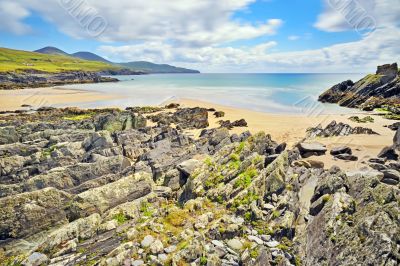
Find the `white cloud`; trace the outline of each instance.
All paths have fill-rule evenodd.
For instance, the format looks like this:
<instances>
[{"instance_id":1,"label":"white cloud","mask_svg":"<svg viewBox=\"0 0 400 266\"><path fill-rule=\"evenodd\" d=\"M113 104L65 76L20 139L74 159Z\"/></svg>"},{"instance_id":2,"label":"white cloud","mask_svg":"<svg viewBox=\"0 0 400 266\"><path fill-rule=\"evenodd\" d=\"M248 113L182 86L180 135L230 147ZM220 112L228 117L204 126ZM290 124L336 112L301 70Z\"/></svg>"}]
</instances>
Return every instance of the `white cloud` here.
<instances>
[{"instance_id":1,"label":"white cloud","mask_svg":"<svg viewBox=\"0 0 400 266\"><path fill-rule=\"evenodd\" d=\"M300 38L300 36L294 35L290 35L289 37L288 35L288 40L293 41L299 40Z\"/></svg>"},{"instance_id":2,"label":"white cloud","mask_svg":"<svg viewBox=\"0 0 400 266\"><path fill-rule=\"evenodd\" d=\"M252 47L235 48L231 47L206 47L200 48L178 47L163 43L149 43L117 47L111 46L101 46L99 52L113 59L140 60L148 60L158 62L166 62L199 69L205 72L307 72L358 72L373 71L377 65L396 61L400 62L400 48L398 44L400 37L400 31L397 27L379 29L359 41L339 44L319 49L291 52L271 53L271 48L275 47L278 43L270 42Z\"/></svg>"},{"instance_id":3,"label":"white cloud","mask_svg":"<svg viewBox=\"0 0 400 266\"><path fill-rule=\"evenodd\" d=\"M57 25L59 29L65 33L78 38L91 37L87 27L88 22L95 17L101 18L106 23L106 27L98 39L102 41L130 42L134 41L165 41L174 42L179 45L196 46L215 45L239 40L250 39L266 35L273 35L282 23L280 19L270 18L257 25L237 21L231 18L235 12L244 9L256 0L176 0L172 1L158 0L135 1L129 0L122 0L111 2L107 0L14 0L14 5L20 8L32 10L38 12L48 20ZM21 23L21 19L17 18L11 21ZM90 10L89 15L85 16L85 10ZM0 24L4 23L3 18L0 17Z\"/></svg>"},{"instance_id":4,"label":"white cloud","mask_svg":"<svg viewBox=\"0 0 400 266\"><path fill-rule=\"evenodd\" d=\"M399 0L324 0L325 7L324 12L319 15L317 22L313 25L318 29L329 32L337 32L351 30L357 30L361 32L364 30L371 30L371 28L378 28L396 25L399 25L400 21L400 4Z\"/></svg>"},{"instance_id":5,"label":"white cloud","mask_svg":"<svg viewBox=\"0 0 400 266\"><path fill-rule=\"evenodd\" d=\"M27 33L31 30L29 26L22 23L23 19L29 16L29 11L25 8L12 1L2 1L0 4L0 30L6 31L10 31L18 35Z\"/></svg>"}]
</instances>

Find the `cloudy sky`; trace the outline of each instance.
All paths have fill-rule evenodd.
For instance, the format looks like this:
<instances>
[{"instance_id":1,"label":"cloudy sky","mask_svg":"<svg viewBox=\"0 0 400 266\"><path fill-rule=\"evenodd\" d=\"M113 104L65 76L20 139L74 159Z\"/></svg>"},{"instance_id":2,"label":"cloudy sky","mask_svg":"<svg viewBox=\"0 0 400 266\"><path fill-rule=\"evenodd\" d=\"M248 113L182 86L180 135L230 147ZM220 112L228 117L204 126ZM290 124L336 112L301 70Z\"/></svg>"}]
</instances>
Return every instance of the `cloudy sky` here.
<instances>
[{"instance_id":1,"label":"cloudy sky","mask_svg":"<svg viewBox=\"0 0 400 266\"><path fill-rule=\"evenodd\" d=\"M198 69L204 72L342 72L362 73L374 71L377 64L400 62L400 0L172 0L113 0L0 0L0 46L4 47L27 50L34 50L47 46L55 46L67 52L88 51L94 52L112 61L121 62L144 60L171 64Z\"/></svg>"}]
</instances>

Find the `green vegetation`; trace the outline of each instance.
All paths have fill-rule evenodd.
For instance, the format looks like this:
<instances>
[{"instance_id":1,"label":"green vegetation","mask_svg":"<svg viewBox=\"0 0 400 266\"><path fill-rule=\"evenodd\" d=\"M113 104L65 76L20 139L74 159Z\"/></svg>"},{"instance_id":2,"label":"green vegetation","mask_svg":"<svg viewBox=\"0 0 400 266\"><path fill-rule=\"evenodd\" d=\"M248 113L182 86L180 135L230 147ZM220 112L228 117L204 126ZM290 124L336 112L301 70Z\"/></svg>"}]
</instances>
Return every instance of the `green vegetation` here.
<instances>
[{"instance_id":1,"label":"green vegetation","mask_svg":"<svg viewBox=\"0 0 400 266\"><path fill-rule=\"evenodd\" d=\"M114 220L116 220L119 225L122 225L123 224L128 220L124 213L121 212L119 213L118 214L114 216Z\"/></svg>"},{"instance_id":2,"label":"green vegetation","mask_svg":"<svg viewBox=\"0 0 400 266\"><path fill-rule=\"evenodd\" d=\"M256 259L259 255L259 251L256 247L256 249L254 249L250 251L250 256L251 258Z\"/></svg>"},{"instance_id":3,"label":"green vegetation","mask_svg":"<svg viewBox=\"0 0 400 266\"><path fill-rule=\"evenodd\" d=\"M24 51L8 49L6 48L0 48L0 72L11 71L15 71L27 69L32 69L40 71L56 73L57 72L83 70L81 71L98 71L114 69L118 69L119 68L102 62L92 61L87 61L72 57L60 55L50 55Z\"/></svg>"},{"instance_id":4,"label":"green vegetation","mask_svg":"<svg viewBox=\"0 0 400 266\"><path fill-rule=\"evenodd\" d=\"M374 122L374 118L370 117L372 116L367 116L363 118L361 118L357 116L353 116L348 119L350 120L357 123L372 123Z\"/></svg>"},{"instance_id":5,"label":"green vegetation","mask_svg":"<svg viewBox=\"0 0 400 266\"><path fill-rule=\"evenodd\" d=\"M258 175L258 170L253 167L249 167L251 168L246 169L246 171L239 175L238 180L235 182L234 187L236 188L240 187L242 188L246 188L250 186L253 178Z\"/></svg>"},{"instance_id":6,"label":"green vegetation","mask_svg":"<svg viewBox=\"0 0 400 266\"><path fill-rule=\"evenodd\" d=\"M145 201L143 203L142 201L140 208L140 212L143 214L141 215L147 218L151 218L152 217L154 213L152 209L151 204Z\"/></svg>"},{"instance_id":7,"label":"green vegetation","mask_svg":"<svg viewBox=\"0 0 400 266\"><path fill-rule=\"evenodd\" d=\"M232 207L234 209L238 208L240 206L245 205L249 205L254 201L259 199L259 196L256 194L252 192L249 192L242 198L241 199L237 198L234 201Z\"/></svg>"},{"instance_id":8,"label":"green vegetation","mask_svg":"<svg viewBox=\"0 0 400 266\"><path fill-rule=\"evenodd\" d=\"M64 120L75 121L79 121L91 118L94 115L92 114L84 114L80 115L75 115L67 116L63 117Z\"/></svg>"},{"instance_id":9,"label":"green vegetation","mask_svg":"<svg viewBox=\"0 0 400 266\"><path fill-rule=\"evenodd\" d=\"M207 265L207 260L208 262L207 257L203 256L202 256L200 259L200 265Z\"/></svg>"}]
</instances>

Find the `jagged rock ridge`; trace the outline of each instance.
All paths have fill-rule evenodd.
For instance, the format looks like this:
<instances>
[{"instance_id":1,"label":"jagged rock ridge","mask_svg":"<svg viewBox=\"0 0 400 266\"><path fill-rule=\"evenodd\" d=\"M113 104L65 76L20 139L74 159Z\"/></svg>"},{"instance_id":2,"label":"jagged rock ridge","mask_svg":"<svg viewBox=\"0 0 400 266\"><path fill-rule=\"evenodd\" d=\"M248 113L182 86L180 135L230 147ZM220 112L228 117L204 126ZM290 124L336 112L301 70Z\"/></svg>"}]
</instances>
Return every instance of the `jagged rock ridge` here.
<instances>
[{"instance_id":1,"label":"jagged rock ridge","mask_svg":"<svg viewBox=\"0 0 400 266\"><path fill-rule=\"evenodd\" d=\"M332 87L318 97L320 102L337 103L342 106L354 108L361 108L367 110L371 110L385 105L396 104L400 104L400 76L397 63L378 66L376 73L368 75L362 79L355 83L351 80L345 81Z\"/></svg>"}]
</instances>

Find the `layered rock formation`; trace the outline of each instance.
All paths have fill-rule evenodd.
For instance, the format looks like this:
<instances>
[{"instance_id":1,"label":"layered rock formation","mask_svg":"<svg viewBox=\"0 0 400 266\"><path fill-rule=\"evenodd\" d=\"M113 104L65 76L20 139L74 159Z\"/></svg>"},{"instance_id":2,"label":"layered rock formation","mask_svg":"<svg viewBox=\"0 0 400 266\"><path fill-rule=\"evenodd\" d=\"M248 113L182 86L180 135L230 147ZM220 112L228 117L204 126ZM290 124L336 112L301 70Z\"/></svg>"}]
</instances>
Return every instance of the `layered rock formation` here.
<instances>
[{"instance_id":1,"label":"layered rock formation","mask_svg":"<svg viewBox=\"0 0 400 266\"><path fill-rule=\"evenodd\" d=\"M23 72L10 72L0 73L0 89L6 90L15 89L32 88L54 86L58 85L73 84L88 83L111 82L115 82L119 80L112 78L103 77L96 73L80 71L73 71L58 73L51 73L36 71L25 71Z\"/></svg>"},{"instance_id":2,"label":"layered rock formation","mask_svg":"<svg viewBox=\"0 0 400 266\"><path fill-rule=\"evenodd\" d=\"M338 103L339 105L354 108L361 108L366 110L370 110L386 105L400 104L400 77L398 67L396 63L389 65L378 66L376 73L368 75L359 81L355 83L351 80L345 81L330 88L319 97L319 102Z\"/></svg>"},{"instance_id":3,"label":"layered rock formation","mask_svg":"<svg viewBox=\"0 0 400 266\"><path fill-rule=\"evenodd\" d=\"M2 117L0 145L0 261L7 265L21 264L26 265L357 265L395 265L399 263L400 197L398 160L380 159L386 169L351 172L343 172L337 167L327 170L315 161L305 159L312 151L318 155L327 152L326 147L317 143L302 143L292 150L286 150L286 144L275 143L266 133L230 135L227 128L208 129L207 111L200 108L171 110L142 108L133 108L123 111L112 109L104 110L54 109L44 108L40 112ZM149 128L143 113L159 112L148 119L161 118L175 119L179 124L166 125L162 122ZM184 134L183 129L204 128L199 138L194 139ZM347 148L337 148L332 153L337 154L350 153ZM400 138L396 135L393 149L399 149Z\"/></svg>"}]
</instances>

